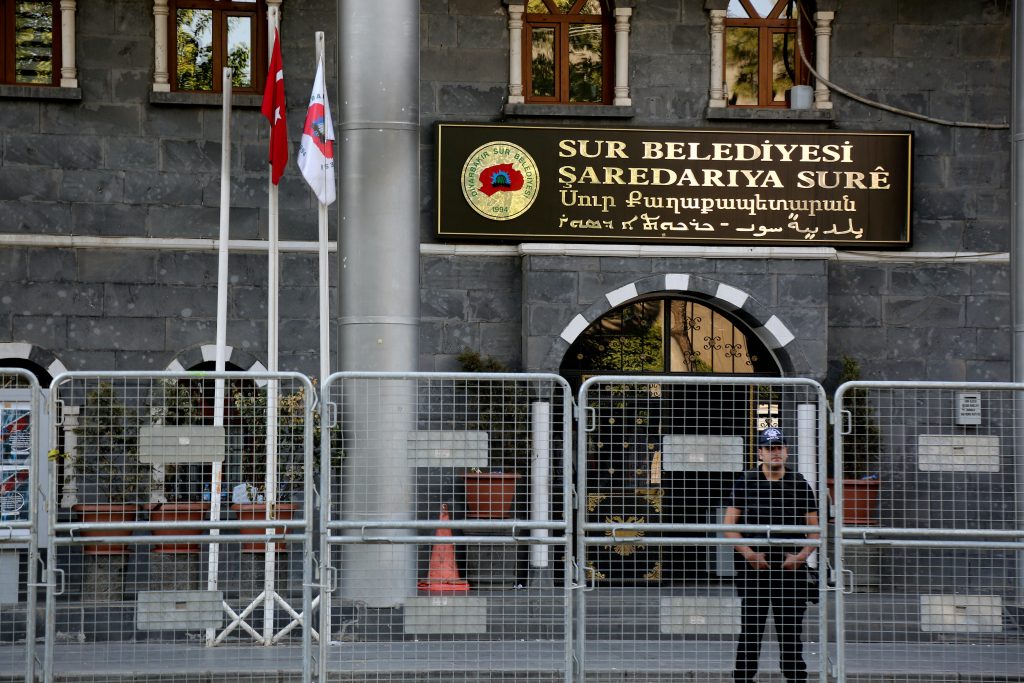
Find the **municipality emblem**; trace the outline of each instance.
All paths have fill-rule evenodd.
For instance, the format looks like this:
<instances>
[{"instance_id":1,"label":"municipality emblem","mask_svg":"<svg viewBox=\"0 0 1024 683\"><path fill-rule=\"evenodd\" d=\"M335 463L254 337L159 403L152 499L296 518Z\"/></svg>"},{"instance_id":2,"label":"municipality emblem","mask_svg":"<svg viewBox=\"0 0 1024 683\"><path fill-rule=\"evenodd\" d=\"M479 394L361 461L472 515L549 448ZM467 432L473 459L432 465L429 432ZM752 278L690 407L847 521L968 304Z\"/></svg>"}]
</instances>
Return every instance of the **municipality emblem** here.
<instances>
[{"instance_id":1,"label":"municipality emblem","mask_svg":"<svg viewBox=\"0 0 1024 683\"><path fill-rule=\"evenodd\" d=\"M539 185L539 174L535 161L527 151L518 145L503 141L494 141L480 146L469 155L463 167L461 179L463 193L467 201L477 213L493 220L508 220L524 214L535 201Z\"/></svg>"}]
</instances>

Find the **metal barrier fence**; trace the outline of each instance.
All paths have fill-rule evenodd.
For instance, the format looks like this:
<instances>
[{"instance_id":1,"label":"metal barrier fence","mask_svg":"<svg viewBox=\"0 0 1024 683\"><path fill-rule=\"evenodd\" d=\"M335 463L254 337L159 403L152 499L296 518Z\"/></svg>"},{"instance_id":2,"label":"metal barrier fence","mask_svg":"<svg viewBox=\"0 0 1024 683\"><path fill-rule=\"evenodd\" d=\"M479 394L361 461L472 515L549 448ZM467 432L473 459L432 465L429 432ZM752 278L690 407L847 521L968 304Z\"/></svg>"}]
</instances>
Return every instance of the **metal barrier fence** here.
<instances>
[{"instance_id":1,"label":"metal barrier fence","mask_svg":"<svg viewBox=\"0 0 1024 683\"><path fill-rule=\"evenodd\" d=\"M577 600L581 680L716 681L727 678L752 681L760 662L761 678L781 668L789 680L804 680L804 660L814 678L827 679L825 568L813 554L826 538L824 499L813 492L823 490L824 474L816 465L824 452L828 408L822 388L814 381L751 378L591 377L579 391L577 555L588 585ZM780 429L787 448L757 449L759 433L768 426ZM780 480L769 482L757 467L759 454L767 451ZM768 637L762 650L762 632L770 609L780 637ZM806 480L776 468L787 458ZM733 552L739 543L750 556L749 561Z\"/></svg>"},{"instance_id":2,"label":"metal barrier fence","mask_svg":"<svg viewBox=\"0 0 1024 683\"><path fill-rule=\"evenodd\" d=\"M56 376L50 389L50 410L63 441L50 467L50 500L56 500L56 481L61 478L63 509L50 505L51 557L47 570L45 680L105 681L126 680L208 681L211 675L259 680L309 680L314 620L311 575L313 501L314 391L308 377L289 373L71 373Z\"/></svg>"},{"instance_id":3,"label":"metal barrier fence","mask_svg":"<svg viewBox=\"0 0 1024 683\"><path fill-rule=\"evenodd\" d=\"M838 388L828 473L828 409L822 388L811 380L689 377L595 377L583 383L576 416L568 385L555 375L337 373L323 385L323 422L309 379L290 373L67 373L55 378L48 397L27 371L0 369L0 675L2 681L398 681L402 680L647 681L744 679L756 661L759 681L774 680L794 662L781 645L797 636L812 679L1024 681L1024 384L851 383ZM768 425L783 431L790 465L810 482L817 499L802 518L747 517L759 500L746 473L758 463L757 434ZM825 546L833 566L809 556L813 571L775 583L771 563ZM781 638L767 628L759 657L735 658L755 645L767 602L783 623ZM769 564L766 590L749 577L761 551ZM804 605L772 601L784 593L812 604ZM116 513L111 521L93 521L103 511Z\"/></svg>"},{"instance_id":4,"label":"metal barrier fence","mask_svg":"<svg viewBox=\"0 0 1024 683\"><path fill-rule=\"evenodd\" d=\"M834 437L835 521L838 534L834 557L841 592L837 601L837 675L840 680L1022 680L1024 676L1024 402L1024 384L885 383L855 382L842 385L836 393L837 424Z\"/></svg>"},{"instance_id":5,"label":"metal barrier fence","mask_svg":"<svg viewBox=\"0 0 1024 683\"><path fill-rule=\"evenodd\" d=\"M323 385L323 401L332 419L322 432L322 452L331 454L321 462L321 574L324 590L320 613L319 681L344 672L345 680L568 681L573 674L572 659L570 510L572 401L568 385L559 376L522 374L334 374Z\"/></svg>"},{"instance_id":6,"label":"metal barrier fence","mask_svg":"<svg viewBox=\"0 0 1024 683\"><path fill-rule=\"evenodd\" d=\"M20 369L0 368L0 670L15 680L33 681L36 671L40 670L35 644L37 630L36 607L38 603L39 536L35 531L42 507L43 495L41 491L44 457L42 418L44 412L40 386L32 374Z\"/></svg>"}]
</instances>

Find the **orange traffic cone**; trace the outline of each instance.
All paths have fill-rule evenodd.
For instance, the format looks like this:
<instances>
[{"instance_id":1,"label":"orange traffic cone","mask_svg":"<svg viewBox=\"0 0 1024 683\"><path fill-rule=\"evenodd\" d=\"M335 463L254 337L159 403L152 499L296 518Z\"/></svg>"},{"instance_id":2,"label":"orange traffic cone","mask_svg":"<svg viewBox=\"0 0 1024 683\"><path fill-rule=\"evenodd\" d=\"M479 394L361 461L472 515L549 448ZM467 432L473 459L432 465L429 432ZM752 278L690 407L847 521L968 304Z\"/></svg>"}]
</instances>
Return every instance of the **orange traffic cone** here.
<instances>
[{"instance_id":1,"label":"orange traffic cone","mask_svg":"<svg viewBox=\"0 0 1024 683\"><path fill-rule=\"evenodd\" d=\"M442 593L465 592L471 590L468 582L460 578L455 558L455 549L452 543L434 545L432 550L428 576L426 580L418 583L419 590L434 593ZM450 528L439 528L435 535L439 537L451 537L452 533ZM442 503L440 521L447 522L449 518L446 505Z\"/></svg>"}]
</instances>

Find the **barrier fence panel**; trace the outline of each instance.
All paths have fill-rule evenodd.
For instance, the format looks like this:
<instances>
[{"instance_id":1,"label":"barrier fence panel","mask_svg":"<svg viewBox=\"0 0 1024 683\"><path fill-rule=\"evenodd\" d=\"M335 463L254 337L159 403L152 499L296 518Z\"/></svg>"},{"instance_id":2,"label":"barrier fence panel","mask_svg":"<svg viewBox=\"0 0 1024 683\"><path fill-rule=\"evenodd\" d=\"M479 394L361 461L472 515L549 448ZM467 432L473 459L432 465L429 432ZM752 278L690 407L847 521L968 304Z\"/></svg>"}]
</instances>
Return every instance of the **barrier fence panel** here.
<instances>
[{"instance_id":1,"label":"barrier fence panel","mask_svg":"<svg viewBox=\"0 0 1024 683\"><path fill-rule=\"evenodd\" d=\"M313 468L315 418L313 386L305 376L288 373L71 373L54 378L50 396L57 450L50 469L52 505L49 525L52 545L46 611L45 680L50 681L308 681L314 626L311 563L314 489L307 475Z\"/></svg>"},{"instance_id":2,"label":"barrier fence panel","mask_svg":"<svg viewBox=\"0 0 1024 683\"><path fill-rule=\"evenodd\" d=\"M839 678L849 680L1022 680L1024 676L1024 413L1024 384L881 383L851 382L837 389L835 401L837 420L834 438L835 522L838 529L835 562L839 587L836 604Z\"/></svg>"},{"instance_id":3,"label":"barrier fence panel","mask_svg":"<svg viewBox=\"0 0 1024 683\"><path fill-rule=\"evenodd\" d=\"M816 555L826 535L823 488L827 405L822 387L810 380L636 376L589 378L579 391L577 552L584 589L576 599L581 680L710 681L734 680L777 680L781 668L790 680L827 679L825 568ZM786 448L766 448L771 482L758 466L758 436L767 426L780 429ZM764 627L769 611L782 636ZM733 551L738 544L747 547L749 562Z\"/></svg>"},{"instance_id":4,"label":"barrier fence panel","mask_svg":"<svg viewBox=\"0 0 1024 683\"><path fill-rule=\"evenodd\" d=\"M42 509L42 492L45 457L43 429L45 423L41 389L35 377L24 369L0 368L0 681L32 681L39 666L36 644L39 569L41 560L36 522Z\"/></svg>"},{"instance_id":5,"label":"barrier fence panel","mask_svg":"<svg viewBox=\"0 0 1024 683\"><path fill-rule=\"evenodd\" d=\"M324 587L318 669L321 680L372 681L428 680L485 681L567 681L572 674L571 583L569 532L572 400L567 383L555 375L507 374L339 374L332 375L323 386L325 409L333 421L323 431L321 497L321 581Z\"/></svg>"}]
</instances>

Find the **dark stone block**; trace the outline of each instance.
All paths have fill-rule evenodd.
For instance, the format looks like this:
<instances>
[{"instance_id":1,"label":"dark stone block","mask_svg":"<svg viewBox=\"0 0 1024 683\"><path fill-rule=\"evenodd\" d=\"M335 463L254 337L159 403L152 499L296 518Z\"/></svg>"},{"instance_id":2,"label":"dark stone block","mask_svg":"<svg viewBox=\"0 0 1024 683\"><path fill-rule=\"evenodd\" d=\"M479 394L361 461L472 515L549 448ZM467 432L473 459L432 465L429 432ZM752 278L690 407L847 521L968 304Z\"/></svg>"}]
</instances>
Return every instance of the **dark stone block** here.
<instances>
[{"instance_id":1,"label":"dark stone block","mask_svg":"<svg viewBox=\"0 0 1024 683\"><path fill-rule=\"evenodd\" d=\"M163 318L133 318L106 316L102 318L89 318L71 317L68 321L68 336L76 349L88 351L127 350L136 350L143 351L164 348L165 338L165 327Z\"/></svg>"},{"instance_id":2,"label":"dark stone block","mask_svg":"<svg viewBox=\"0 0 1024 683\"><path fill-rule=\"evenodd\" d=\"M59 136L60 143L55 143L56 138L51 135L9 135L4 156L5 166L20 164L65 169L95 169L101 167L103 158L101 138L84 135ZM76 131L80 128L71 128Z\"/></svg>"},{"instance_id":3,"label":"dark stone block","mask_svg":"<svg viewBox=\"0 0 1024 683\"><path fill-rule=\"evenodd\" d=\"M441 351L443 353L456 355L467 349L471 350L480 348L480 330L478 324L468 324L451 321L444 325L444 342Z\"/></svg>"},{"instance_id":4,"label":"dark stone block","mask_svg":"<svg viewBox=\"0 0 1024 683\"><path fill-rule=\"evenodd\" d=\"M840 326L878 327L882 326L881 305L881 299L875 296L855 294L847 295L832 294L828 299L828 320L830 325L834 324Z\"/></svg>"},{"instance_id":5,"label":"dark stone block","mask_svg":"<svg viewBox=\"0 0 1024 683\"><path fill-rule=\"evenodd\" d=\"M132 283L138 285L145 283L153 283L157 281L156 263L158 256L157 252L140 254L130 259L125 258L122 253L108 251L84 250L77 253L78 277L81 281L103 283ZM106 294L114 294L119 290L110 287ZM131 299L138 291L129 293Z\"/></svg>"},{"instance_id":6,"label":"dark stone block","mask_svg":"<svg viewBox=\"0 0 1024 683\"><path fill-rule=\"evenodd\" d=\"M36 170L29 173L26 169L13 166L8 166L0 169L0 196L4 197L15 198L20 202L33 201L52 201L58 199L59 177L59 171L53 170ZM18 213L5 214L17 219ZM16 211L20 208L16 205L11 208ZM62 207L62 211L67 211L66 207Z\"/></svg>"},{"instance_id":7,"label":"dark stone block","mask_svg":"<svg viewBox=\"0 0 1024 683\"><path fill-rule=\"evenodd\" d=\"M62 182L60 188L60 200L68 202L91 202L110 203L123 201L124 181L124 176L122 172L65 170L62 176Z\"/></svg>"},{"instance_id":8,"label":"dark stone block","mask_svg":"<svg viewBox=\"0 0 1024 683\"><path fill-rule=\"evenodd\" d=\"M108 205L98 204L71 204L72 213L71 220L72 228L76 234L115 236L134 236L138 234L140 227L146 224L147 211L145 207L119 204Z\"/></svg>"},{"instance_id":9,"label":"dark stone block","mask_svg":"<svg viewBox=\"0 0 1024 683\"><path fill-rule=\"evenodd\" d=\"M539 301L547 303L557 303L574 304L577 300L577 273L567 272L533 271L526 277L524 297L527 302Z\"/></svg>"},{"instance_id":10,"label":"dark stone block","mask_svg":"<svg viewBox=\"0 0 1024 683\"><path fill-rule=\"evenodd\" d=\"M935 264L919 264L912 266L898 266L892 269L891 284L893 293L908 297L916 295L926 296L931 295L957 295L969 291L971 279L971 267L967 265Z\"/></svg>"},{"instance_id":11,"label":"dark stone block","mask_svg":"<svg viewBox=\"0 0 1024 683\"><path fill-rule=\"evenodd\" d=\"M496 110L500 107L506 96L507 88L500 86L481 87L467 84L462 85L439 85L437 91L437 98L438 107L447 113L464 115L469 116Z\"/></svg>"}]
</instances>

